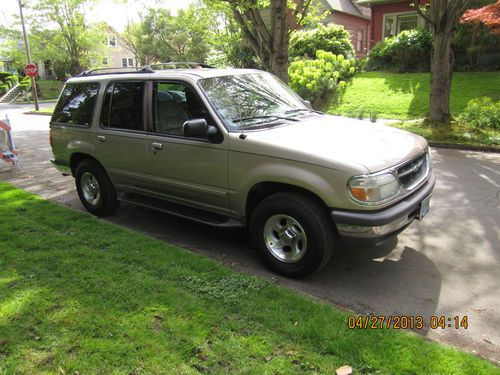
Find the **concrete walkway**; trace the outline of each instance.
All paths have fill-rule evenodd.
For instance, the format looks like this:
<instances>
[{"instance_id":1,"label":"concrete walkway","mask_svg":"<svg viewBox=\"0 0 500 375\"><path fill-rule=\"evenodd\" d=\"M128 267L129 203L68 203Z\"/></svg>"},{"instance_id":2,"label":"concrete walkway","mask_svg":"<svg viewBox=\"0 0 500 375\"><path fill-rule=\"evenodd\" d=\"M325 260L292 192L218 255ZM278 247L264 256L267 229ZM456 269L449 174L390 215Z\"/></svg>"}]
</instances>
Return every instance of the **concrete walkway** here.
<instances>
[{"instance_id":1,"label":"concrete walkway","mask_svg":"<svg viewBox=\"0 0 500 375\"><path fill-rule=\"evenodd\" d=\"M245 230L216 229L149 210L122 204L117 213L107 220L206 255L242 271L270 278L278 283L311 295L331 303L362 314L420 316L428 323L432 316L444 316L447 324L454 324L454 317L468 317L468 330L451 327L432 329L428 326L416 332L438 341L459 346L465 350L479 354L500 363L500 154L494 154L435 149L433 153L435 172L438 178L429 215L421 222L416 222L400 236L398 242L379 250L344 251L321 272L305 280L290 280L272 274L262 267L250 246ZM75 191L73 178L61 176L50 164L49 160L52 156L48 140L48 116L22 115L19 107L6 109L0 107L0 118L8 111L14 130L14 138L20 152L21 170L0 172L0 179L78 210L83 210Z\"/></svg>"}]
</instances>

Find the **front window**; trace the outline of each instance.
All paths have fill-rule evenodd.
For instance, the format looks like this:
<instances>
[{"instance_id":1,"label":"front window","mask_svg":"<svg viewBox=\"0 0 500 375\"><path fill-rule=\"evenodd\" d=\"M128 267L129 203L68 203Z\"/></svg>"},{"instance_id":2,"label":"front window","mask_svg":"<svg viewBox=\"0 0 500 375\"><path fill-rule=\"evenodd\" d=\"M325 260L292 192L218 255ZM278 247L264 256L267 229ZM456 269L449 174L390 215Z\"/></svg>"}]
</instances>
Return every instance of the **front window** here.
<instances>
[{"instance_id":1,"label":"front window","mask_svg":"<svg viewBox=\"0 0 500 375\"><path fill-rule=\"evenodd\" d=\"M311 111L307 109L299 97L287 86L269 73L254 73L250 74L232 75L201 79L201 86L220 115L230 130L236 130L249 127L262 126L268 126L286 121L297 121L297 116Z\"/></svg>"},{"instance_id":2,"label":"front window","mask_svg":"<svg viewBox=\"0 0 500 375\"><path fill-rule=\"evenodd\" d=\"M385 15L384 28L384 38L386 38L394 36L405 30L412 30L425 25L422 18L416 13L390 14Z\"/></svg>"}]
</instances>

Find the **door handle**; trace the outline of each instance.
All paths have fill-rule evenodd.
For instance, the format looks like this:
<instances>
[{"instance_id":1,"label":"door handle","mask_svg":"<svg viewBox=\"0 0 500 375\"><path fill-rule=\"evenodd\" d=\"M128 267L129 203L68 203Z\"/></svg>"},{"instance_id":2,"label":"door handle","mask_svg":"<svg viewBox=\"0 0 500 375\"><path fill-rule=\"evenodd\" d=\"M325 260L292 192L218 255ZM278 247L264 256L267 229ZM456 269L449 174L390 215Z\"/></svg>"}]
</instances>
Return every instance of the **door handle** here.
<instances>
[{"instance_id":1,"label":"door handle","mask_svg":"<svg viewBox=\"0 0 500 375\"><path fill-rule=\"evenodd\" d=\"M98 141L103 143L106 142L106 137L102 135L98 135L97 137Z\"/></svg>"},{"instance_id":2,"label":"door handle","mask_svg":"<svg viewBox=\"0 0 500 375\"><path fill-rule=\"evenodd\" d=\"M163 145L162 143L154 142L152 144L152 148L156 150L161 150L163 149Z\"/></svg>"}]
</instances>

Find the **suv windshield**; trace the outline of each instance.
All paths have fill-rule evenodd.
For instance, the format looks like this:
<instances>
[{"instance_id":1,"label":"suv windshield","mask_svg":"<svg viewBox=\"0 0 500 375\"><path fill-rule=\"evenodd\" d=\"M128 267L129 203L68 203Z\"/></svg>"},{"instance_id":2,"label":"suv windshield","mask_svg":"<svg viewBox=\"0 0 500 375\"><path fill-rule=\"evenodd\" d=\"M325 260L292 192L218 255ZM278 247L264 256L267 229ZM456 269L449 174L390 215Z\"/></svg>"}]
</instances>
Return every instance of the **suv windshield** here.
<instances>
[{"instance_id":1,"label":"suv windshield","mask_svg":"<svg viewBox=\"0 0 500 375\"><path fill-rule=\"evenodd\" d=\"M228 127L233 130L254 126L268 126L286 121L297 121L297 117L307 112L311 112L291 89L269 73L253 73L251 74L232 75L201 79L201 86Z\"/></svg>"}]
</instances>

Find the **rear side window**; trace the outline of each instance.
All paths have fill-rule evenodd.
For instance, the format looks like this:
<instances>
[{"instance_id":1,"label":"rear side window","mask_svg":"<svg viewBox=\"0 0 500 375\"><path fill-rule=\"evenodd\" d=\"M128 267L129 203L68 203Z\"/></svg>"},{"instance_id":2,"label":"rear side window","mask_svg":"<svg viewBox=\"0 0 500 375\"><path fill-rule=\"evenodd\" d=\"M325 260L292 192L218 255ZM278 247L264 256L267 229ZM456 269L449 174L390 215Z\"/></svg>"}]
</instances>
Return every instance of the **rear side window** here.
<instances>
[{"instance_id":1,"label":"rear side window","mask_svg":"<svg viewBox=\"0 0 500 375\"><path fill-rule=\"evenodd\" d=\"M99 90L99 84L95 82L88 83L70 83L65 86L55 110L52 118L52 122L76 125L90 126L97 95Z\"/></svg>"},{"instance_id":2,"label":"rear side window","mask_svg":"<svg viewBox=\"0 0 500 375\"><path fill-rule=\"evenodd\" d=\"M137 82L117 81L110 83L107 87L101 114L101 126L107 128L112 128L144 131L143 120L143 109L144 87L144 82Z\"/></svg>"}]
</instances>

